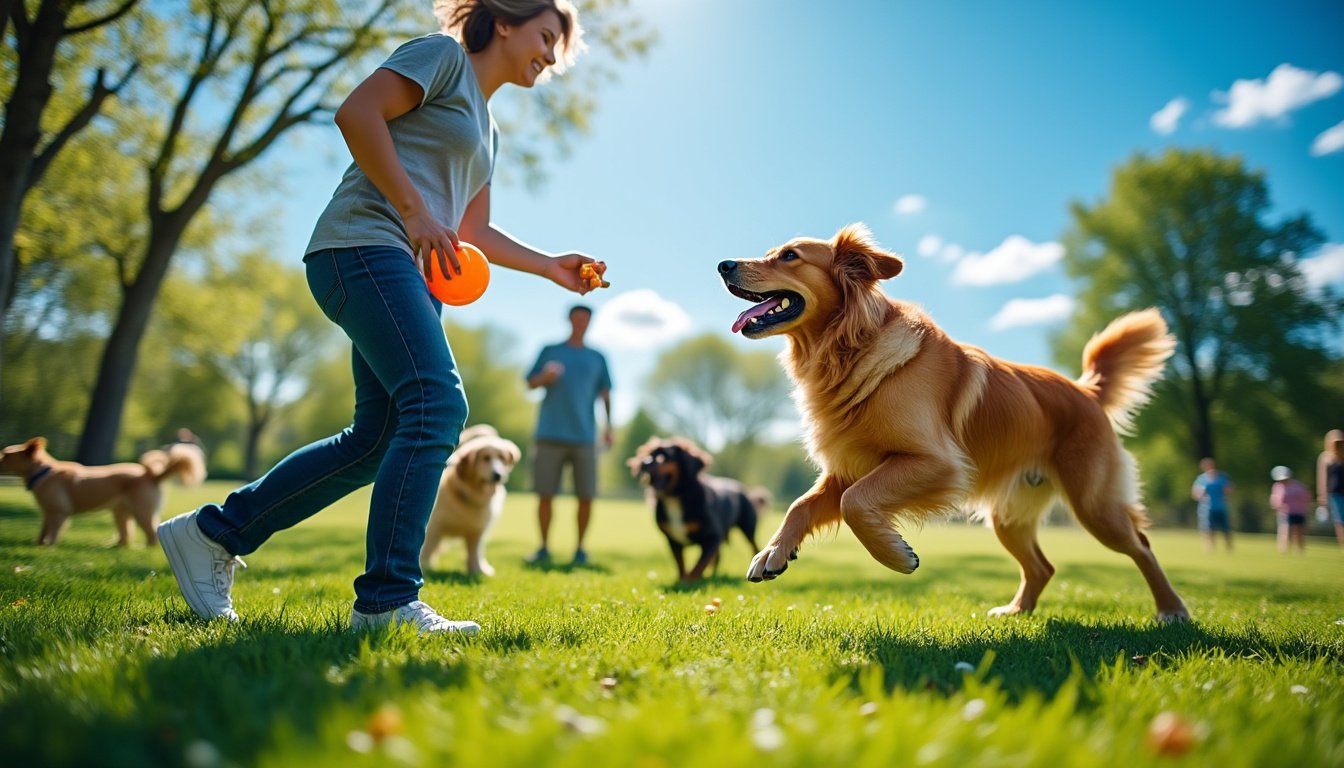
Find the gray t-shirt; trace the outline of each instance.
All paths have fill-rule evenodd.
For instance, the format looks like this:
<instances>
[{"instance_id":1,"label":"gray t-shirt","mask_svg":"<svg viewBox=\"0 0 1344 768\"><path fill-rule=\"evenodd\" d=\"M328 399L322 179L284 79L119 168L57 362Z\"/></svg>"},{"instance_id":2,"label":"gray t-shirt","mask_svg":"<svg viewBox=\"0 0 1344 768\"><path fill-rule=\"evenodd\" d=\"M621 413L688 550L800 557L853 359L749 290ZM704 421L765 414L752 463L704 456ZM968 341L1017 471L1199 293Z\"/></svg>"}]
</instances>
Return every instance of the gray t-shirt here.
<instances>
[{"instance_id":1,"label":"gray t-shirt","mask_svg":"<svg viewBox=\"0 0 1344 768\"><path fill-rule=\"evenodd\" d=\"M387 123L398 158L432 215L444 225L457 230L467 205L491 179L499 134L464 49L453 37L436 33L405 42L381 66L416 82L424 91L421 105ZM316 225L305 254L322 249L368 245L391 245L413 253L400 215L355 163L351 163Z\"/></svg>"}]
</instances>

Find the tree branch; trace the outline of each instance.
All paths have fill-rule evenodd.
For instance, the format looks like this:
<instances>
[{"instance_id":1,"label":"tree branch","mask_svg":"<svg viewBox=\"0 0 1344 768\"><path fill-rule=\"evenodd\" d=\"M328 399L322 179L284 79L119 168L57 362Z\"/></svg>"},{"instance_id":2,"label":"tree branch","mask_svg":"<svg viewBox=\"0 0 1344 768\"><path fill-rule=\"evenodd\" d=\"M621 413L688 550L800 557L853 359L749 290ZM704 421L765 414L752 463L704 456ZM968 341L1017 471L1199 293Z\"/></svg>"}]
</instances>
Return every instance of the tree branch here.
<instances>
[{"instance_id":1,"label":"tree branch","mask_svg":"<svg viewBox=\"0 0 1344 768\"><path fill-rule=\"evenodd\" d=\"M124 0L121 6L104 16L76 26L66 28L62 31L63 36L74 36L91 30L115 21L129 12L140 0Z\"/></svg>"},{"instance_id":2,"label":"tree branch","mask_svg":"<svg viewBox=\"0 0 1344 768\"><path fill-rule=\"evenodd\" d=\"M102 105L107 98L120 92L139 68L141 62L135 61L120 80L110 87L105 84L106 69L99 67L87 102L55 135L45 148L32 161L25 192L38 184L54 158L73 137L84 128L100 113Z\"/></svg>"}]
</instances>

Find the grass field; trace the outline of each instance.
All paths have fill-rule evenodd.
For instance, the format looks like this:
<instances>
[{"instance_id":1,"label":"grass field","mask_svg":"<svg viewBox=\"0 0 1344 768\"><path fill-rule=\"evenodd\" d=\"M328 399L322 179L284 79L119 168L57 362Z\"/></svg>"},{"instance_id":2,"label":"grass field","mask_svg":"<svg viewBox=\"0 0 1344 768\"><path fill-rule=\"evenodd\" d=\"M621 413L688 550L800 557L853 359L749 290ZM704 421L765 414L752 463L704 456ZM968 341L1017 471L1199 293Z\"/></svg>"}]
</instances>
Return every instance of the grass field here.
<instances>
[{"instance_id":1,"label":"grass field","mask_svg":"<svg viewBox=\"0 0 1344 768\"><path fill-rule=\"evenodd\" d=\"M872 561L847 532L807 544L799 560L776 582L750 585L741 578L751 553L739 538L727 551L725 572L694 589L675 586L671 557L642 504L600 500L589 547L593 568L535 570L520 562L535 542L533 497L514 494L488 553L499 575L479 583L461 576L461 547L447 552L421 596L450 616L475 619L484 626L477 638L418 638L407 629L358 637L346 630L353 580L363 563L363 493L279 536L251 557L235 586L239 625L203 624L189 615L159 549L113 550L108 513L78 517L57 548L37 548L37 511L21 487L0 488L0 766L460 765L469 766L1025 766L1093 765L1344 766L1344 555L1325 539L1312 539L1305 557L1281 557L1269 536L1241 536L1235 553L1205 554L1190 532L1158 530L1151 535L1159 556L1197 621L1159 627L1138 569L1074 528L1045 529L1041 546L1059 570L1034 617L987 619L986 608L1008 601L1016 587L1017 569L989 531L960 522L909 532L923 565L912 577L893 574ZM211 485L193 492L169 486L169 511L186 509L229 490ZM573 546L572 502L558 502L557 543L562 556ZM1164 740L1150 739L1151 724L1164 711L1179 718ZM776 513L765 521L762 542L779 522Z\"/></svg>"}]
</instances>

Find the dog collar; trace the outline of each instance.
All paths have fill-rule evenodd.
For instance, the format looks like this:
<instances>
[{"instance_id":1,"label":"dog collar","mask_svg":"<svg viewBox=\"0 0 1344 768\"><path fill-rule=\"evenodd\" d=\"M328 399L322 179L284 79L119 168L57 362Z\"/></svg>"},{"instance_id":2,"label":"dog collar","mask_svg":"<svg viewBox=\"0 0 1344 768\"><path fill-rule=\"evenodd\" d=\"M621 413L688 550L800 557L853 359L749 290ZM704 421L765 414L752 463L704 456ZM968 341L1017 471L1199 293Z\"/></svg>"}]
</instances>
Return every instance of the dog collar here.
<instances>
[{"instance_id":1,"label":"dog collar","mask_svg":"<svg viewBox=\"0 0 1344 768\"><path fill-rule=\"evenodd\" d=\"M44 465L29 477L25 483L26 489L31 491L40 480L50 473L53 468L52 465Z\"/></svg>"}]
</instances>

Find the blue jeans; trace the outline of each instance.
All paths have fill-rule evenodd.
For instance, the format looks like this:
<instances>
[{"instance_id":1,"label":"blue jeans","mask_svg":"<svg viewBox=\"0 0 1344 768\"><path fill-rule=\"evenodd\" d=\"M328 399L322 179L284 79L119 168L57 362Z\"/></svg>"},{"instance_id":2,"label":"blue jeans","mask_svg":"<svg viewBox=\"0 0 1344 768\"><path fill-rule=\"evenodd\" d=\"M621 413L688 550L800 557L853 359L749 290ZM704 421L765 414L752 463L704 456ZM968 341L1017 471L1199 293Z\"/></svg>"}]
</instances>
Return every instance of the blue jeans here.
<instances>
[{"instance_id":1,"label":"blue jeans","mask_svg":"<svg viewBox=\"0 0 1344 768\"><path fill-rule=\"evenodd\" d=\"M233 491L221 505L209 504L199 509L198 522L202 531L236 556L253 552L275 532L291 527L372 481L373 487L366 536L366 571L355 580L355 609L365 613L383 612L416 600L423 581L418 558L444 465L467 419L467 402L440 319L440 307L408 254L398 248L366 246L315 251L305 258L309 287L325 315L342 328L352 342L355 401L353 422L338 434L298 449L253 483Z\"/></svg>"}]
</instances>

